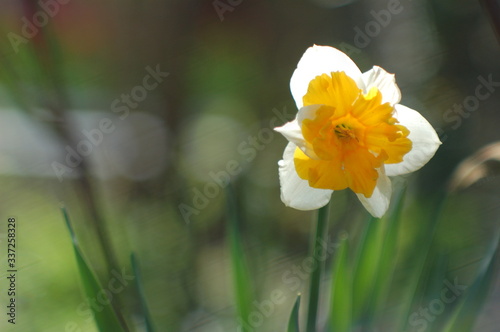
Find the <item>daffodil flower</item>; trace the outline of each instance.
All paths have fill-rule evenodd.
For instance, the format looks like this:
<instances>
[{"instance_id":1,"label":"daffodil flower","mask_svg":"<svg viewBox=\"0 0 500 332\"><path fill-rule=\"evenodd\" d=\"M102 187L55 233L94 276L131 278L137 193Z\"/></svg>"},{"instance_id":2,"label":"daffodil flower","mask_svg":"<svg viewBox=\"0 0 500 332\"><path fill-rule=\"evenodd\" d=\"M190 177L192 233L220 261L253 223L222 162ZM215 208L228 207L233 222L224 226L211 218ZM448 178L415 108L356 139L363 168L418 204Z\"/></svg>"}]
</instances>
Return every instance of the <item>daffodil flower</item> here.
<instances>
[{"instance_id":1,"label":"daffodil flower","mask_svg":"<svg viewBox=\"0 0 500 332\"><path fill-rule=\"evenodd\" d=\"M327 204L333 191L349 188L356 194L363 205L374 217L382 217L388 208L392 191L391 181L388 176L396 176L416 171L430 160L441 143L434 129L418 112L400 104L401 94L393 76L377 65L363 74L348 56L335 48L315 45L305 52L292 76L290 84L292 94L299 110L295 120L275 129L283 135L289 142L279 163L279 171L282 201L288 206L301 210L317 209Z\"/></svg>"}]
</instances>

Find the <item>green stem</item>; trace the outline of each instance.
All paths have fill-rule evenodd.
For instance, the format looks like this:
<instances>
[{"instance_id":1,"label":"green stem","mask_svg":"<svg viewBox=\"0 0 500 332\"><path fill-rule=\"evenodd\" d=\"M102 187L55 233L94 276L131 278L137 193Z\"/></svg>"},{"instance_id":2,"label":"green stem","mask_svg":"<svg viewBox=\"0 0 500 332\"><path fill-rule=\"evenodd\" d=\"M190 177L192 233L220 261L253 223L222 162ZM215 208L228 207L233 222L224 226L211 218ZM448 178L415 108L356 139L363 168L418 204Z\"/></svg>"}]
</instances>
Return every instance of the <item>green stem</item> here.
<instances>
[{"instance_id":1,"label":"green stem","mask_svg":"<svg viewBox=\"0 0 500 332\"><path fill-rule=\"evenodd\" d=\"M320 261L318 257L326 257L325 251L327 250L327 246L321 244L326 242L325 237L327 233L328 218L329 204L326 205L318 210L316 229L310 257L312 257L316 263L316 267L312 271L310 279L310 289L307 320L307 327L306 331L311 332L315 332L316 330L317 315L319 302L319 294L321 278L321 273L322 275L324 261Z\"/></svg>"}]
</instances>

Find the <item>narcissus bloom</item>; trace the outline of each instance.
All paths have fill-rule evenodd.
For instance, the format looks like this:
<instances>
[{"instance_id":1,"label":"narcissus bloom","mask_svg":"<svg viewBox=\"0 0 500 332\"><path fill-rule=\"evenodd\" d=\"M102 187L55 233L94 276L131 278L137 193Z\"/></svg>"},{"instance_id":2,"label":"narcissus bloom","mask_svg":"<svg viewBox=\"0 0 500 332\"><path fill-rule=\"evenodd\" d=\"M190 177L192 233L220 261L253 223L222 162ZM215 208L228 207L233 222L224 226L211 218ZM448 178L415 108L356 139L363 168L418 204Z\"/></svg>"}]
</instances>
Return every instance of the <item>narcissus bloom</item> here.
<instances>
[{"instance_id":1,"label":"narcissus bloom","mask_svg":"<svg viewBox=\"0 0 500 332\"><path fill-rule=\"evenodd\" d=\"M275 129L287 138L289 142L279 163L281 198L285 205L301 210L313 210L327 204L333 191L349 188L356 193L364 207L375 217L382 217L389 205L392 189L389 176L396 176L416 171L430 160L441 143L434 129L418 112L400 104L401 95L394 76L376 66L363 74L349 57L335 48L315 45L305 52L292 76L290 84L292 94L299 110L295 120Z\"/></svg>"}]
</instances>

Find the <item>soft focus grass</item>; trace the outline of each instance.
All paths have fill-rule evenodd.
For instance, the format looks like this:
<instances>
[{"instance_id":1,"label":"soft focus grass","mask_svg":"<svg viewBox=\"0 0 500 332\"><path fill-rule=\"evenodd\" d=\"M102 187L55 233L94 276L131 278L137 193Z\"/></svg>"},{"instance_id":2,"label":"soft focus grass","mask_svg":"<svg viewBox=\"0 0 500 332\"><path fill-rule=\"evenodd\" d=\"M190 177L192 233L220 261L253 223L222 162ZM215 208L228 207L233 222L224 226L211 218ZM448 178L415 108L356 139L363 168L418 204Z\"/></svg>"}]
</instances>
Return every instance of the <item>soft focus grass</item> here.
<instances>
[{"instance_id":1,"label":"soft focus grass","mask_svg":"<svg viewBox=\"0 0 500 332\"><path fill-rule=\"evenodd\" d=\"M119 4L107 1L84 2L75 0L69 3L36 39L20 46L21 51L14 54L6 38L0 45L0 116L9 110L25 114L29 121L56 138L63 150L67 143L61 135L61 127L76 135L80 129L71 116L84 116L94 110L111 113L111 102L142 81L145 67L158 65L172 74L132 112L150 114L165 128L165 167L154 177L138 180L119 173L109 178L87 177L90 190L85 191L77 181L68 179L61 183L55 178L27 173L31 141L15 134L8 123L0 134L0 193L1 221L13 215L18 222L18 322L14 328L0 319L0 331L63 331L67 322L74 322L84 331L97 332L96 324L77 313L84 296L71 239L59 209L61 201L66 205L85 260L101 284L107 284L110 269L97 237L88 198L93 196L101 223L109 232L108 245L113 250L120 268L141 273L141 279L121 292L121 309L131 329L143 332L152 327L159 331L235 331L241 318L256 310L253 301L267 301L274 290L282 291L285 299L263 323L258 331L305 331L309 299L309 279L292 285L282 277L309 256L316 214L285 208L280 200L276 165L287 142L275 132L270 142L244 155L237 150L241 143L248 144L274 117L273 109L287 109L291 119L296 111L288 89L289 79L302 52L314 43L337 46L344 42L354 44L355 26L363 28L372 18L369 11L382 9L386 4L359 0L337 8L327 1L303 1L292 5L284 0L244 2L219 21L211 2L175 0L155 3L148 1ZM434 159L419 172L406 179L407 188L404 200L394 199L392 213L382 220L370 220L351 192L334 193L327 234L341 245L328 259L319 282L318 327L345 331L351 325L388 331L412 331L407 318L440 295L444 279L466 285L471 292L459 297L428 327L428 331L465 331L473 321L464 313L483 314L482 323L496 321L482 310L489 285L497 279L497 265L488 265L494 252L498 227L498 180L493 173L470 188L454 194L445 193L446 182L457 163L484 144L500 139L497 128L499 95L497 91L455 129L442 115L475 91L478 75L500 77L499 48L486 18L476 2L429 1L403 3L404 11L353 57L364 71L377 64L394 73L403 94L403 103L421 111L435 127L442 127L447 138ZM234 179L239 220L229 219L223 190L187 224L182 218L177 205L192 202L193 192L212 180L209 173L223 170L229 160L239 161L243 172ZM20 31L24 7L6 3L0 15L0 35ZM123 168L141 165L142 158L133 151L148 150L153 146L135 146L134 139L123 146L131 160ZM140 131L132 120L126 124L137 130L136 141L152 133ZM0 247L5 244L6 230L0 227ZM489 312L497 312L498 303L489 300ZM2 291L0 305L9 299ZM0 278L0 290L7 282Z\"/></svg>"}]
</instances>

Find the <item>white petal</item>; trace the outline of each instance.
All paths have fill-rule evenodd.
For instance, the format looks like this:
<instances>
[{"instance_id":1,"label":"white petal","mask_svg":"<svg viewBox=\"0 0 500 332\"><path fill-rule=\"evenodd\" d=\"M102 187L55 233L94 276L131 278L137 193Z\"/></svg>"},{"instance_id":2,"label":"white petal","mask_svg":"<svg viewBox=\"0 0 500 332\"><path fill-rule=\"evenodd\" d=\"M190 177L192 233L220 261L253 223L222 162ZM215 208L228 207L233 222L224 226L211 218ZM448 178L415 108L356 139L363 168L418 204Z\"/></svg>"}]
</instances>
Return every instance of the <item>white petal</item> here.
<instances>
[{"instance_id":1,"label":"white petal","mask_svg":"<svg viewBox=\"0 0 500 332\"><path fill-rule=\"evenodd\" d=\"M296 145L290 142L285 149L283 156L283 160L279 160L279 174L281 190L281 199L285 205L300 210L311 210L319 208L326 205L329 201L333 191L325 189L318 189L310 187L307 180L304 180L299 177L295 169L293 157Z\"/></svg>"},{"instance_id":2,"label":"white petal","mask_svg":"<svg viewBox=\"0 0 500 332\"><path fill-rule=\"evenodd\" d=\"M292 95L299 110L303 105L303 97L307 92L310 81L319 75L325 73L330 74L331 72L344 71L350 77L356 81L360 89L365 89L361 77L362 73L353 61L344 53L334 48L326 46L319 46L315 45L307 49L298 64L296 69L293 74L290 83L290 87Z\"/></svg>"},{"instance_id":3,"label":"white petal","mask_svg":"<svg viewBox=\"0 0 500 332\"><path fill-rule=\"evenodd\" d=\"M401 163L385 165L386 174L390 176L394 176L413 172L419 169L427 163L433 156L441 143L436 132L426 119L416 111L402 105L398 104L395 107L395 116L399 123L407 128L410 132L408 137L412 142L412 150L405 155Z\"/></svg>"},{"instance_id":4,"label":"white petal","mask_svg":"<svg viewBox=\"0 0 500 332\"><path fill-rule=\"evenodd\" d=\"M311 105L300 108L297 114L297 121L299 126L302 127L302 122L306 119L314 120L316 117L316 112L324 105Z\"/></svg>"},{"instance_id":5,"label":"white petal","mask_svg":"<svg viewBox=\"0 0 500 332\"><path fill-rule=\"evenodd\" d=\"M395 81L395 75L389 73L380 67L374 66L372 69L362 74L362 78L364 82L365 86L365 94L373 87L377 87L382 94L382 102L384 103L388 102L392 105L399 103L401 99L401 93Z\"/></svg>"},{"instance_id":6,"label":"white petal","mask_svg":"<svg viewBox=\"0 0 500 332\"><path fill-rule=\"evenodd\" d=\"M385 213L388 209L392 192L392 188L390 179L386 175L383 168L378 170L379 176L377 184L371 197L367 198L362 194L357 194L359 199L362 204L371 215L377 218L381 218Z\"/></svg>"},{"instance_id":7,"label":"white petal","mask_svg":"<svg viewBox=\"0 0 500 332\"><path fill-rule=\"evenodd\" d=\"M295 120L291 121L280 127L274 128L274 130L282 134L288 141L293 143L299 147L303 152L311 158L315 159L319 159L314 150L311 144L304 139L301 129L301 123L305 118L314 119L316 111L322 105L309 105L311 106L302 107L299 111Z\"/></svg>"},{"instance_id":8,"label":"white petal","mask_svg":"<svg viewBox=\"0 0 500 332\"><path fill-rule=\"evenodd\" d=\"M288 141L292 142L296 145L299 146L303 146L305 145L305 141L302 134L301 128L298 123L297 119L294 120L289 122L280 127L278 127L274 128L275 131L281 133Z\"/></svg>"}]
</instances>

